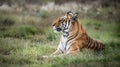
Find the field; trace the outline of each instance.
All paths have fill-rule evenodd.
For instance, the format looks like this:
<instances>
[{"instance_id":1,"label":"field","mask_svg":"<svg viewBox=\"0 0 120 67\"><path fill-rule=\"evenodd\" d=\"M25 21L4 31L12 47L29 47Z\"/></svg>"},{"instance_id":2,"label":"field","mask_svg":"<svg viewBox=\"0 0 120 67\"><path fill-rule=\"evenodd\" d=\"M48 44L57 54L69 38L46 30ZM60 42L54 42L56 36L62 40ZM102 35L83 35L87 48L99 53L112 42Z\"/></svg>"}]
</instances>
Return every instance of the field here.
<instances>
[{"instance_id":1,"label":"field","mask_svg":"<svg viewBox=\"0 0 120 67\"><path fill-rule=\"evenodd\" d=\"M103 53L97 53L97 54L90 50L83 49L79 54L79 55L74 56L60 57L51 57L47 59L43 59L42 56L47 55L49 55L56 50L60 39L60 33L57 34L53 32L52 27L52 22L56 19L54 18L58 17L61 13L58 14L57 11L53 14L42 11L38 14L40 16L32 16L19 14L15 12L14 13L10 13L3 11L1 11L0 14L0 57L0 67L120 67L120 63L119 65L120 59L120 30L119 32L120 23L104 21L100 20L96 20L95 18L89 19L91 18L80 18L80 20L83 25L83 26L89 35L90 36L95 39L102 41L105 45L105 51L104 49Z\"/></svg>"}]
</instances>

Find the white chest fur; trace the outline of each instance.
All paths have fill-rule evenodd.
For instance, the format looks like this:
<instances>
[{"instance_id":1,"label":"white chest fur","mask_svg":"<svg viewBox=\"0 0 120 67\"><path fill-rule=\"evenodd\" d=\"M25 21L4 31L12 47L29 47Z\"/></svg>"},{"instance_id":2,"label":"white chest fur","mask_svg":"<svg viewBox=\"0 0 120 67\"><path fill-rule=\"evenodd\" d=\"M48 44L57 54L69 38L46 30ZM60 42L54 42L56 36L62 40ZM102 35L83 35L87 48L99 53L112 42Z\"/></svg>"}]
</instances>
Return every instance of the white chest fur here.
<instances>
[{"instance_id":1,"label":"white chest fur","mask_svg":"<svg viewBox=\"0 0 120 67\"><path fill-rule=\"evenodd\" d=\"M67 37L62 36L59 44L58 48L62 50L63 53L64 51L64 53L69 51L70 44L67 43Z\"/></svg>"}]
</instances>

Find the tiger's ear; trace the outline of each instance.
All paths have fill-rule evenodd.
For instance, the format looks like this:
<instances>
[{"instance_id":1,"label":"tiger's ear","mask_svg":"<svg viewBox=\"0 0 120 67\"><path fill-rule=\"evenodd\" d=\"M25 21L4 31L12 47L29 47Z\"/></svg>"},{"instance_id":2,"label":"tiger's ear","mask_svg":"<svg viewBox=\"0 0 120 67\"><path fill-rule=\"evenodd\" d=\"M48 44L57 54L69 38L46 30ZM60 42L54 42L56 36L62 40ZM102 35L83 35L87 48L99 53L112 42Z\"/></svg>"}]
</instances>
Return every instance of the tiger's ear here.
<instances>
[{"instance_id":1,"label":"tiger's ear","mask_svg":"<svg viewBox=\"0 0 120 67\"><path fill-rule=\"evenodd\" d=\"M73 15L72 11L68 11L67 14L67 16L70 20L73 16Z\"/></svg>"},{"instance_id":2,"label":"tiger's ear","mask_svg":"<svg viewBox=\"0 0 120 67\"><path fill-rule=\"evenodd\" d=\"M73 23L74 22L78 19L78 13L75 13L71 19Z\"/></svg>"},{"instance_id":3,"label":"tiger's ear","mask_svg":"<svg viewBox=\"0 0 120 67\"><path fill-rule=\"evenodd\" d=\"M77 19L79 14L77 12L74 14L74 18Z\"/></svg>"}]
</instances>

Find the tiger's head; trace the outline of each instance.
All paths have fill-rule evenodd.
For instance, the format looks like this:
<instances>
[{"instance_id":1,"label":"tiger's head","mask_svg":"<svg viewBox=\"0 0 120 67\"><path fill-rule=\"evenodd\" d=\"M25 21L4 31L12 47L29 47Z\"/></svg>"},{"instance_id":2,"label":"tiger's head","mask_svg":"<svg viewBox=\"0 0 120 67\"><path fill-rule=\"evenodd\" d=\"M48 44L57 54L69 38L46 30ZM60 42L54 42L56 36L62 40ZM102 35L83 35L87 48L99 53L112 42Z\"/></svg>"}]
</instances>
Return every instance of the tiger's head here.
<instances>
[{"instance_id":1,"label":"tiger's head","mask_svg":"<svg viewBox=\"0 0 120 67\"><path fill-rule=\"evenodd\" d=\"M68 11L66 14L60 17L56 20L55 21L52 26L53 26L54 33L55 32L60 32L65 33L69 33L70 29L72 24L77 21L78 17L78 13L73 14L71 11Z\"/></svg>"}]
</instances>

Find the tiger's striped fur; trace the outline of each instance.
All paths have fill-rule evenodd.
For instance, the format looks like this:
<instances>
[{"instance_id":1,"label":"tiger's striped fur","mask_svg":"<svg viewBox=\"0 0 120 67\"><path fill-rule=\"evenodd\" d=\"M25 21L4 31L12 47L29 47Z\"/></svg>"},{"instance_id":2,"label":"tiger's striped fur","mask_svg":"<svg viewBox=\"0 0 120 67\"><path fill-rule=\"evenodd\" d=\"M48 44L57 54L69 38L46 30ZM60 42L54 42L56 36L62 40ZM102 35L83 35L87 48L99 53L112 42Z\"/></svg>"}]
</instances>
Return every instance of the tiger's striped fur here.
<instances>
[{"instance_id":1,"label":"tiger's striped fur","mask_svg":"<svg viewBox=\"0 0 120 67\"><path fill-rule=\"evenodd\" d=\"M83 48L91 49L95 50L100 51L104 49L104 47L103 43L96 40L94 40L88 36L88 35L84 29L78 18L78 14L76 14L78 13L74 14L70 11L68 12L67 13L67 14L63 16L58 18L53 24L53 28L55 32L62 32L61 38L58 48L52 55L59 54L63 54L61 53L66 54L76 54Z\"/></svg>"}]
</instances>

